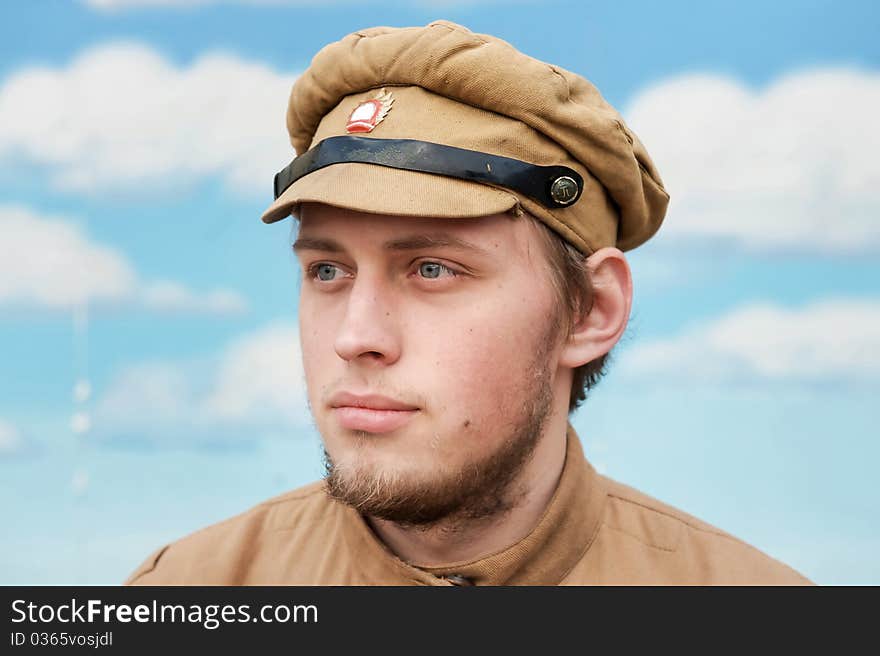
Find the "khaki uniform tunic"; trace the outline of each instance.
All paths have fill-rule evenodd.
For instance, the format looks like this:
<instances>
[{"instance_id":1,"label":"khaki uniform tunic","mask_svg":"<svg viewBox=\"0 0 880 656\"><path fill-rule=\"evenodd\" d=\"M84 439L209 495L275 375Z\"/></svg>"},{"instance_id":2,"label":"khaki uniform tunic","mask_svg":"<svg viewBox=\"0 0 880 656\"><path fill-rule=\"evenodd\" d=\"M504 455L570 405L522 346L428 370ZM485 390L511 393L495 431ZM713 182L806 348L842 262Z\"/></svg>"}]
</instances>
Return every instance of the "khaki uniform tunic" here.
<instances>
[{"instance_id":1,"label":"khaki uniform tunic","mask_svg":"<svg viewBox=\"0 0 880 656\"><path fill-rule=\"evenodd\" d=\"M597 473L584 457L579 438L569 424L565 465L556 491L537 526L523 539L500 552L476 560L429 568L417 568L402 561L384 546L358 512L328 497L320 481L266 501L241 514L198 531L154 552L127 578L126 585L459 585L715 584L810 584L801 574L725 532Z\"/></svg>"}]
</instances>

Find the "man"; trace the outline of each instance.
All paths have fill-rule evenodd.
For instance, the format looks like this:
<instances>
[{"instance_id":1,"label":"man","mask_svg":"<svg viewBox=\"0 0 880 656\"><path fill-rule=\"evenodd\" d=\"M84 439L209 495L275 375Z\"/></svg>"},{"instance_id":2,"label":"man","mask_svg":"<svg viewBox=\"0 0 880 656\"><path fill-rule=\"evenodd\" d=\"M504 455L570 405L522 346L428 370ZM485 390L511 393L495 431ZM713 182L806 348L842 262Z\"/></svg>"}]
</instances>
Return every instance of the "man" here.
<instances>
[{"instance_id":1,"label":"man","mask_svg":"<svg viewBox=\"0 0 880 656\"><path fill-rule=\"evenodd\" d=\"M267 224L294 214L299 224L293 248L304 270L299 307L301 344L311 411L325 444L327 480L283 495L158 550L127 581L136 584L388 584L393 585L806 583L799 574L728 534L594 472L567 417L602 373L605 358L626 329L633 286L623 251L640 245L660 228L669 198L643 145L587 80L528 57L501 41L440 20L423 28L376 28L356 33L323 49L292 88L287 125L298 157L275 177L276 200L262 217Z\"/></svg>"}]
</instances>

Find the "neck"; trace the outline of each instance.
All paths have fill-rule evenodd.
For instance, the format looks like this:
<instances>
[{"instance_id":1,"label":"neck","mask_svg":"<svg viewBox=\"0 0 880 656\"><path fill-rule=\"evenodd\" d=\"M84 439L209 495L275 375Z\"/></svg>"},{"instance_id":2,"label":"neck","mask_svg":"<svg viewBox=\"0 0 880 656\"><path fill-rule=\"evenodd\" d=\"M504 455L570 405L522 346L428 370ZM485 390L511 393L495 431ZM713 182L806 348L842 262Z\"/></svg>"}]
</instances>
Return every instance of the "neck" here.
<instances>
[{"instance_id":1,"label":"neck","mask_svg":"<svg viewBox=\"0 0 880 656\"><path fill-rule=\"evenodd\" d=\"M556 408L549 416L532 455L508 490L509 509L499 515L473 521L452 517L426 527L403 526L386 520L368 517L367 520L378 537L401 559L416 566L433 567L447 564L472 561L500 551L521 540L536 526L555 492L565 462L567 422L567 413Z\"/></svg>"}]
</instances>

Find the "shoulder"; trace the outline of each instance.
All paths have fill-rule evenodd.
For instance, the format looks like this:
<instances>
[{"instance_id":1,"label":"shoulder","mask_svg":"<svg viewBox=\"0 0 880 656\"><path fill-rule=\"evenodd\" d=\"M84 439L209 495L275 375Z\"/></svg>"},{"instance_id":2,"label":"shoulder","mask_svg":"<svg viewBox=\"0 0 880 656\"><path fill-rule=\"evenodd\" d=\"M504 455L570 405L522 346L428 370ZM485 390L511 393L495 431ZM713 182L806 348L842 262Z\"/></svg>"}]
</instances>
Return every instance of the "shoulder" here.
<instances>
[{"instance_id":1,"label":"shoulder","mask_svg":"<svg viewBox=\"0 0 880 656\"><path fill-rule=\"evenodd\" d=\"M172 585L183 584L230 585L242 582L246 577L248 569L261 545L277 533L323 521L336 505L325 495L323 482L319 481L266 500L244 512L196 531L158 549L148 556L125 581L124 585Z\"/></svg>"},{"instance_id":2,"label":"shoulder","mask_svg":"<svg viewBox=\"0 0 880 656\"><path fill-rule=\"evenodd\" d=\"M708 523L619 482L602 477L607 497L597 544L598 550L616 554L617 563L609 568L603 568L606 574L611 573L609 582L640 583L691 584L726 584L801 585L812 583L793 569L734 536Z\"/></svg>"}]
</instances>

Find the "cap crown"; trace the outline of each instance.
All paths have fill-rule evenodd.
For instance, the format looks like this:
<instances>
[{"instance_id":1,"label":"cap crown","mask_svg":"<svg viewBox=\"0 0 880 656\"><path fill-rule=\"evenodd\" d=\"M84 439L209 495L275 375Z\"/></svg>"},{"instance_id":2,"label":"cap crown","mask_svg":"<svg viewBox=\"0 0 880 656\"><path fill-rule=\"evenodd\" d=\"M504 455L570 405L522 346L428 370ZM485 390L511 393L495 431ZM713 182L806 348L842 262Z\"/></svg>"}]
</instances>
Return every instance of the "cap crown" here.
<instances>
[{"instance_id":1,"label":"cap crown","mask_svg":"<svg viewBox=\"0 0 880 656\"><path fill-rule=\"evenodd\" d=\"M520 198L521 205L587 254L603 246L616 246L624 250L635 248L654 234L663 220L669 199L653 162L639 139L628 129L619 113L604 100L596 88L583 77L525 55L501 39L472 32L449 21L436 21L424 27L402 28L378 27L359 31L323 48L292 87L286 121L293 147L299 155L326 137L344 134L350 112L384 86L394 94L395 106L382 123L367 135L378 138L411 138L463 147L540 164L564 164L584 176L585 189L577 204L550 210L526 198Z\"/></svg>"}]
</instances>

